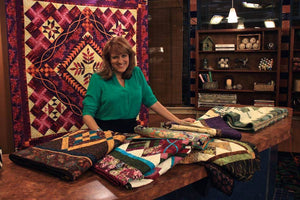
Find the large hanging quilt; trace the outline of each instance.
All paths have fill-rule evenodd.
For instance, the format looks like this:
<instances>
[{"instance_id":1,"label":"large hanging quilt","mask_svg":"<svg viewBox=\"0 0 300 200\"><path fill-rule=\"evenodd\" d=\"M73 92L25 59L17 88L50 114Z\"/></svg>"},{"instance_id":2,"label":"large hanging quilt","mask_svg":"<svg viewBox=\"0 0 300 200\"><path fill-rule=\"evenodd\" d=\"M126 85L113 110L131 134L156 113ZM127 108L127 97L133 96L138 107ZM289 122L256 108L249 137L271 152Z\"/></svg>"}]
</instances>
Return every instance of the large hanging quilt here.
<instances>
[{"instance_id":1,"label":"large hanging quilt","mask_svg":"<svg viewBox=\"0 0 300 200\"><path fill-rule=\"evenodd\" d=\"M6 9L10 81L13 119L13 125L15 148L19 149L51 140L68 132L86 128L82 120L82 101L85 95L91 75L101 68L101 51L107 40L114 36L122 36L126 38L137 53L137 63L144 73L148 81L147 28L147 0L130 0L126 1L110 0L101 1L83 0L6 0ZM142 122L147 123L147 111L143 106L139 117Z\"/></svg>"}]
</instances>

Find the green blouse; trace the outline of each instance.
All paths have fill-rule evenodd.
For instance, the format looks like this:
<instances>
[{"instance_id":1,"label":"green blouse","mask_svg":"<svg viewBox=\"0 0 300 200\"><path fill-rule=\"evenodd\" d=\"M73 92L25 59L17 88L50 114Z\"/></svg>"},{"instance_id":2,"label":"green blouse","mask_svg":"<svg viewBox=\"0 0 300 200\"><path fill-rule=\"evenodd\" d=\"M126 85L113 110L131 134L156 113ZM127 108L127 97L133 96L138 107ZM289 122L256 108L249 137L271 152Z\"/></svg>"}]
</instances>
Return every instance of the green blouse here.
<instances>
[{"instance_id":1,"label":"green blouse","mask_svg":"<svg viewBox=\"0 0 300 200\"><path fill-rule=\"evenodd\" d=\"M121 86L117 79L115 73L111 79L105 81L101 76L96 73L92 75L89 84L85 98L83 101L83 115L90 115L100 120L130 119L136 118L139 113L141 105L143 104L147 107L151 106L158 101L157 100L150 87L146 81L144 75L139 67L135 67L133 71L132 75L130 79L125 79L125 87Z\"/></svg>"}]
</instances>

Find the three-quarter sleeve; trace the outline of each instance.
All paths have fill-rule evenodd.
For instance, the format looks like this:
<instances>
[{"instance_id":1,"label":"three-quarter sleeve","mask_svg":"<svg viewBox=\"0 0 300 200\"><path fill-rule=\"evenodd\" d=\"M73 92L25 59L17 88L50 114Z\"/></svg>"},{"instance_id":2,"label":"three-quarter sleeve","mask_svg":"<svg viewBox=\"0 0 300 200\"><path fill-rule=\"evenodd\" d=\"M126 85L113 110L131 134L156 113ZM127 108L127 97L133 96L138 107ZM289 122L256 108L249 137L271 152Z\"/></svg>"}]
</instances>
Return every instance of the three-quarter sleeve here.
<instances>
[{"instance_id":1,"label":"three-quarter sleeve","mask_svg":"<svg viewBox=\"0 0 300 200\"><path fill-rule=\"evenodd\" d=\"M141 84L142 88L142 102L146 107L150 107L155 103L157 102L157 99L154 94L151 88L147 82L143 73L139 67L138 69L140 70L137 70L139 79L140 79Z\"/></svg>"},{"instance_id":2,"label":"three-quarter sleeve","mask_svg":"<svg viewBox=\"0 0 300 200\"><path fill-rule=\"evenodd\" d=\"M93 74L90 80L89 84L85 97L83 101L83 115L90 115L94 117L97 111L100 104L101 88L101 82L100 78L98 74Z\"/></svg>"}]
</instances>

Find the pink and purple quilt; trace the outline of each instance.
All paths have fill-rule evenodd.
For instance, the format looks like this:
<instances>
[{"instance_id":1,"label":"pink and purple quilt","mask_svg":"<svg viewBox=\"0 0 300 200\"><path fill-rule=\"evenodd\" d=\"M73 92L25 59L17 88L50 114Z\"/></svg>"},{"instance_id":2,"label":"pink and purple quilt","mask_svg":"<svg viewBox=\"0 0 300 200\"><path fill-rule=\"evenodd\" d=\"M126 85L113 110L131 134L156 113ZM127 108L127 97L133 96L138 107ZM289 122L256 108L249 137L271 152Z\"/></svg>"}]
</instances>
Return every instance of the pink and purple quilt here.
<instances>
[{"instance_id":1,"label":"pink and purple quilt","mask_svg":"<svg viewBox=\"0 0 300 200\"><path fill-rule=\"evenodd\" d=\"M92 73L100 69L102 60L101 55L102 48L108 39L114 36L121 35L127 39L137 53L137 64L143 71L148 81L148 59L147 50L148 46L147 19L147 0L128 0L124 1L112 0L101 1L87 0L22 0L5 0L6 9L10 82L13 119L13 125L15 148L19 149L51 140L68 132L86 128L82 120L82 102ZM142 106L140 120L147 124L147 110Z\"/></svg>"}]
</instances>

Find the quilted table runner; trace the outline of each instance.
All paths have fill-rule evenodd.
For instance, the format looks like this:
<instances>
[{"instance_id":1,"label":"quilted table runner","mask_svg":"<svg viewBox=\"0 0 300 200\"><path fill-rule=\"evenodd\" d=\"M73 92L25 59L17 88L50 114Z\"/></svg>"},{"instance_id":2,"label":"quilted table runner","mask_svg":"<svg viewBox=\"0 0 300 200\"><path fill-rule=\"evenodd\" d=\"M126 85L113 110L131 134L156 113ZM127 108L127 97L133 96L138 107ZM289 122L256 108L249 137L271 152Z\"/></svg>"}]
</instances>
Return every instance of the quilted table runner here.
<instances>
[{"instance_id":1,"label":"quilted table runner","mask_svg":"<svg viewBox=\"0 0 300 200\"><path fill-rule=\"evenodd\" d=\"M125 143L115 149L101 160L99 161L93 166L93 170L100 175L102 175L116 185L122 186L128 189L139 187L151 183L156 178L163 174L185 157L191 150L191 146L188 146L189 140L169 139L161 139L141 138L139 139L134 139L127 143Z\"/></svg>"},{"instance_id":2,"label":"quilted table runner","mask_svg":"<svg viewBox=\"0 0 300 200\"><path fill-rule=\"evenodd\" d=\"M288 111L286 108L274 107L258 107L252 106L240 107L220 106L216 106L208 111L204 115L199 118L201 119L205 119L213 117L220 116L224 119L229 126L233 128L238 130L243 131L255 132L276 122L284 118L288 115Z\"/></svg>"},{"instance_id":3,"label":"quilted table runner","mask_svg":"<svg viewBox=\"0 0 300 200\"><path fill-rule=\"evenodd\" d=\"M113 36L123 36L128 40L137 54L137 63L144 73L148 81L148 57L147 50L148 46L147 19L147 0L130 0L126 1L112 0L84 0L5 0L6 12L10 80L15 148L20 149L45 142L61 136L67 132L85 129L82 119L82 101L85 95L91 75L101 69L102 57L101 58L102 49L107 41ZM143 107L139 116L141 121L147 124L147 110Z\"/></svg>"},{"instance_id":4,"label":"quilted table runner","mask_svg":"<svg viewBox=\"0 0 300 200\"><path fill-rule=\"evenodd\" d=\"M41 170L59 177L66 180L75 180L86 171L94 164L108 153L112 151L115 147L120 145L125 140L125 136L111 131L98 131L78 130L47 142L36 146L27 148L13 153L9 155L10 159L17 164L36 169Z\"/></svg>"}]
</instances>

